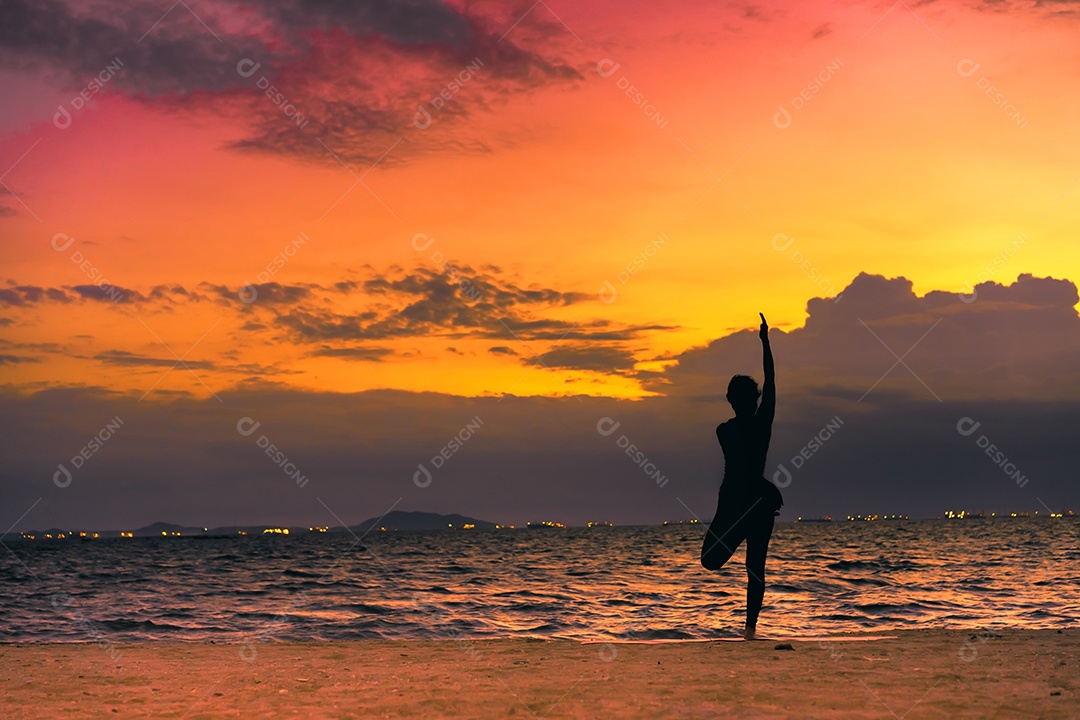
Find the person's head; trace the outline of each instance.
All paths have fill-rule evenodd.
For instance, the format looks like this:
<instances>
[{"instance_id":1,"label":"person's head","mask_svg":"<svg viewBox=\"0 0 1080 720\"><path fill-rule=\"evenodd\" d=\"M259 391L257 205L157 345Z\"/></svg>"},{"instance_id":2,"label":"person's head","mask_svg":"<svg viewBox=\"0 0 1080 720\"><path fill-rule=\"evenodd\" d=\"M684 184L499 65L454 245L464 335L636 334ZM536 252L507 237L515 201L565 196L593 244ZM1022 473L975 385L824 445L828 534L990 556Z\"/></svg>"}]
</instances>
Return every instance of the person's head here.
<instances>
[{"instance_id":1,"label":"person's head","mask_svg":"<svg viewBox=\"0 0 1080 720\"><path fill-rule=\"evenodd\" d=\"M761 393L755 380L751 377L744 375L736 375L731 378L728 387L726 397L737 415L754 414L757 409L757 403Z\"/></svg>"}]
</instances>

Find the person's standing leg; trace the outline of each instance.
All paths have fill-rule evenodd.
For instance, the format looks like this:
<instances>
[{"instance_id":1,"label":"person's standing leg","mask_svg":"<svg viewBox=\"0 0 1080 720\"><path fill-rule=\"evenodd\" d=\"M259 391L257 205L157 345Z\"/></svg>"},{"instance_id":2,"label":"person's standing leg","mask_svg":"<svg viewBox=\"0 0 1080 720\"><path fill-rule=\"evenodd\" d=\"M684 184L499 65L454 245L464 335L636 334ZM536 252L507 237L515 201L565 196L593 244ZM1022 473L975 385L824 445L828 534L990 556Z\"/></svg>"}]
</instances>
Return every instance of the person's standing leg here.
<instances>
[{"instance_id":1,"label":"person's standing leg","mask_svg":"<svg viewBox=\"0 0 1080 720\"><path fill-rule=\"evenodd\" d=\"M747 602L746 617L746 629L744 635L745 639L754 639L758 617L762 606L765 587L765 569L768 547L774 523L774 517L771 513L765 516L753 518L746 540Z\"/></svg>"}]
</instances>

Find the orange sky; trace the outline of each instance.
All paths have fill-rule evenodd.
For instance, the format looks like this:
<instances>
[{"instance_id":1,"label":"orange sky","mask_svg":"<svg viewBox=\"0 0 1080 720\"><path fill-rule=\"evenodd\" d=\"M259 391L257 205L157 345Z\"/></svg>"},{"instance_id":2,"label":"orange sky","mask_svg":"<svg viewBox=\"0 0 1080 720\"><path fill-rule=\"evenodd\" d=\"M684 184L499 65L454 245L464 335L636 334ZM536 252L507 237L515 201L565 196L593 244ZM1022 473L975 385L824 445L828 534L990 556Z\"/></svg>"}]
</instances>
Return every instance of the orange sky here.
<instances>
[{"instance_id":1,"label":"orange sky","mask_svg":"<svg viewBox=\"0 0 1080 720\"><path fill-rule=\"evenodd\" d=\"M281 68L282 85L303 113L353 82L395 122L370 133L350 125L327 133L322 122L297 131L312 151L233 147L259 124L282 121L272 101L230 75L228 89L190 84L165 95L144 89L134 61L61 131L52 115L88 82L87 74L31 63L9 47L4 97L17 97L0 120L5 212L0 218L7 285L63 289L92 282L71 257L76 252L114 285L148 297L155 286L181 286L201 300L22 302L2 306L4 355L33 360L5 362L5 384L26 390L58 385L93 385L155 397L185 390L204 397L256 379L309 389L351 391L382 387L476 395L582 393L623 397L645 393L634 379L613 369L530 367L529 358L562 348L605 348L631 356L640 369L738 328L752 327L760 310L779 328L801 326L808 297L835 295L861 271L909 278L920 295L933 289L964 292L981 279L1010 284L1020 273L1080 279L1078 97L1076 16L1023 5L909 7L901 3L698 6L550 3L517 9L478 8L492 35L474 54L486 61L422 130L411 123L413 108L435 96L463 67L427 44L409 50L401 77L360 38L332 40L312 31L313 57ZM392 319L411 302L403 295L330 291L334 284L441 271L440 257L515 287L567 294L556 302L514 306L515 320L551 320L571 333L561 341L510 326L504 338L453 322L384 338L304 340L279 319L290 311L356 319L366 309ZM270 279L309 292L301 303L242 303L236 293L302 233L308 238ZM499 65L509 43L551 63L578 76L521 78ZM176 10L138 44L206 31ZM192 6L232 42L243 33L206 3ZM344 42L361 68L332 61ZM624 283L618 275L642 253L648 258ZM101 66L130 48L101 46ZM49 243L58 232L76 239L62 252ZM606 281L619 292L613 303L599 297ZM418 232L435 240L421 252L413 247ZM773 122L781 106L791 119L787 128ZM375 349L378 360L341 355ZM639 103L622 91L631 83L642 95ZM167 372L177 355L192 365ZM374 168L367 159L389 150Z\"/></svg>"}]
</instances>

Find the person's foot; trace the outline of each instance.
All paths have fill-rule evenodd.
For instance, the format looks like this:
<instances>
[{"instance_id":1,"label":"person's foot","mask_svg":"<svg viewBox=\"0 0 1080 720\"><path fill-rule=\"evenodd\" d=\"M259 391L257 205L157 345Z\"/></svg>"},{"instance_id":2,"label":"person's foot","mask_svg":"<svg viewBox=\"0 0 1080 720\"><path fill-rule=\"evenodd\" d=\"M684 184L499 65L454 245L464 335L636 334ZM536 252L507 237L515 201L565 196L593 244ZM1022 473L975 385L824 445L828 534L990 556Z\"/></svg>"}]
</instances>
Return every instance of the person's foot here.
<instances>
[{"instance_id":1,"label":"person's foot","mask_svg":"<svg viewBox=\"0 0 1080 720\"><path fill-rule=\"evenodd\" d=\"M746 626L744 633L744 640L751 641L756 639L756 628L752 626Z\"/></svg>"}]
</instances>

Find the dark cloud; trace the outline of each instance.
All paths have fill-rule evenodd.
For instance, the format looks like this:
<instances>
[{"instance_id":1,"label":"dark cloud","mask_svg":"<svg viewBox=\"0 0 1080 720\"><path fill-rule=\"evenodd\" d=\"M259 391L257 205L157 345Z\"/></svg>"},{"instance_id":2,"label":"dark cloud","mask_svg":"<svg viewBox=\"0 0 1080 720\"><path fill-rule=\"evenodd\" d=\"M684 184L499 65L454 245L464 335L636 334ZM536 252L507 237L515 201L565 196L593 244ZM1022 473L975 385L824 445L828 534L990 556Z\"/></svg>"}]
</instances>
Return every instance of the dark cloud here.
<instances>
[{"instance_id":1,"label":"dark cloud","mask_svg":"<svg viewBox=\"0 0 1080 720\"><path fill-rule=\"evenodd\" d=\"M284 304L288 305L297 303L311 296L311 290L307 287L283 285L275 282L248 285L241 290L246 292L254 289L256 301L268 304ZM230 295L225 295L226 299L233 300L239 296L239 291Z\"/></svg>"},{"instance_id":2,"label":"dark cloud","mask_svg":"<svg viewBox=\"0 0 1080 720\"><path fill-rule=\"evenodd\" d=\"M165 302L170 304L180 302L198 302L210 299L205 295L190 291L185 288L181 285L157 285L150 290L145 299Z\"/></svg>"},{"instance_id":3,"label":"dark cloud","mask_svg":"<svg viewBox=\"0 0 1080 720\"><path fill-rule=\"evenodd\" d=\"M499 355L504 355L517 356L518 354L516 351L509 347L505 346L493 346L488 349L488 353Z\"/></svg>"},{"instance_id":4,"label":"dark cloud","mask_svg":"<svg viewBox=\"0 0 1080 720\"><path fill-rule=\"evenodd\" d=\"M243 4L226 0L166 6L147 0L128 2L121 13L105 5L85 5L54 0L14 0L0 5L0 59L9 67L52 76L73 94L97 82L92 94L114 92L170 107L207 109L248 122L251 134L235 143L235 148L287 154L326 164L337 164L327 147L350 163L368 166L408 132L410 138L386 162L431 149L484 151L487 144L449 129L495 103L544 84L582 79L579 71L558 56L557 44L563 29L535 39L525 29L545 22L539 13L525 13L526 7L451 6L435 0L418 0L404 4L390 0L257 0ZM429 111L422 128L413 124L417 111L452 86L452 97ZM502 35L526 14L514 37ZM525 37L533 47L525 47L514 40ZM514 15L508 21L495 13Z\"/></svg>"},{"instance_id":5,"label":"dark cloud","mask_svg":"<svg viewBox=\"0 0 1080 720\"><path fill-rule=\"evenodd\" d=\"M0 346L12 350L25 352L30 351L57 354L67 352L67 347L57 343L24 343L12 341L5 338L0 338ZM0 325L5 325L10 324L0 321ZM74 336L77 337L90 337L88 336Z\"/></svg>"},{"instance_id":6,"label":"dark cloud","mask_svg":"<svg viewBox=\"0 0 1080 720\"><path fill-rule=\"evenodd\" d=\"M246 375L245 381L248 382L266 376L277 376L298 375L303 374L303 370L294 370L284 369L274 365L267 365L259 363L238 363L224 368L218 367L219 370L224 369L229 372L239 374Z\"/></svg>"},{"instance_id":7,"label":"dark cloud","mask_svg":"<svg viewBox=\"0 0 1080 720\"><path fill-rule=\"evenodd\" d=\"M181 366L193 369L211 369L215 368L215 363L209 361L179 360L175 357L170 358L162 357L150 357L119 350L114 350L96 354L93 359L109 365L130 366L167 367Z\"/></svg>"},{"instance_id":8,"label":"dark cloud","mask_svg":"<svg viewBox=\"0 0 1080 720\"><path fill-rule=\"evenodd\" d=\"M808 301L805 326L788 332L773 330L773 344L778 356L798 360L782 377L786 387L805 394L840 385L865 402L874 402L883 392L894 391L921 398L972 398L1017 395L1048 398L1060 394L1064 388L1080 388L1080 366L1072 361L1080 355L1080 319L1076 313L1077 291L1073 282L1023 274L1010 286L987 282L977 285L971 295L935 291L916 297L909 279L860 274L843 290L841 299L815 298ZM760 374L756 332L749 330L732 334L681 354L677 362L662 372L640 372L645 387L656 392L681 392L708 398L722 397L728 377L735 373Z\"/></svg>"},{"instance_id":9,"label":"dark cloud","mask_svg":"<svg viewBox=\"0 0 1080 720\"><path fill-rule=\"evenodd\" d=\"M439 272L422 268L413 273L396 277L380 277L363 282L363 289L368 293L382 293L393 292L415 295L424 295L438 299L447 299L451 296L464 294L471 299L478 301L482 299L496 308L504 309L520 304L533 304L566 305L592 298L584 293L566 292L536 287L522 288L497 278L489 271L477 271L467 265L459 266L447 262L447 270Z\"/></svg>"},{"instance_id":10,"label":"dark cloud","mask_svg":"<svg viewBox=\"0 0 1080 720\"><path fill-rule=\"evenodd\" d=\"M283 28L294 44L303 42L302 30L315 28L327 31L342 29L357 37L380 35L400 44L411 45L435 44L455 48L470 43L471 29L465 17L441 3L433 0L414 0L408 3L385 0L350 2L346 0L271 0L257 4L279 27Z\"/></svg>"},{"instance_id":11,"label":"dark cloud","mask_svg":"<svg viewBox=\"0 0 1080 720\"><path fill-rule=\"evenodd\" d=\"M0 365L11 364L15 364L36 363L40 362L40 358L22 356L18 356L7 354L0 354Z\"/></svg>"},{"instance_id":12,"label":"dark cloud","mask_svg":"<svg viewBox=\"0 0 1080 720\"><path fill-rule=\"evenodd\" d=\"M1065 15L1072 16L1076 14L1076 0L1037 0L1033 3L1029 2L1017 2L1013 0L984 0L975 3L976 10L1002 13L1023 13L1030 12L1033 8L1046 11L1053 17Z\"/></svg>"},{"instance_id":13,"label":"dark cloud","mask_svg":"<svg viewBox=\"0 0 1080 720\"><path fill-rule=\"evenodd\" d=\"M320 303L298 305L277 315L276 323L289 329L294 339L301 342L350 342L426 336L438 334L454 337L488 337L508 340L586 337L596 342L637 337L645 327L616 328L601 319L578 324L535 316L541 311L596 299L590 295L533 286L524 287L488 271L478 271L464 264L442 272L424 268L388 275L378 275L359 284L366 297L385 301L351 313L334 312Z\"/></svg>"},{"instance_id":14,"label":"dark cloud","mask_svg":"<svg viewBox=\"0 0 1080 720\"><path fill-rule=\"evenodd\" d=\"M534 320L521 322L506 329L501 336L497 331L494 335L506 338L523 337L527 339L561 341L619 342L638 338L648 332L676 330L679 326L653 324L641 325L618 326L602 320L573 323L563 321Z\"/></svg>"},{"instance_id":15,"label":"dark cloud","mask_svg":"<svg viewBox=\"0 0 1080 720\"><path fill-rule=\"evenodd\" d=\"M762 21L766 21L767 18L759 6L753 5L747 5L743 7L743 17L747 19L753 19Z\"/></svg>"},{"instance_id":16,"label":"dark cloud","mask_svg":"<svg viewBox=\"0 0 1080 720\"><path fill-rule=\"evenodd\" d=\"M101 285L77 285L70 288L74 295L84 299L118 303L130 303L146 301L146 297L135 291L113 285L103 284Z\"/></svg>"},{"instance_id":17,"label":"dark cloud","mask_svg":"<svg viewBox=\"0 0 1080 720\"><path fill-rule=\"evenodd\" d=\"M71 298L61 289L24 285L17 285L8 288L0 289L0 304L15 306L25 306L48 301L64 303L71 302Z\"/></svg>"},{"instance_id":18,"label":"dark cloud","mask_svg":"<svg viewBox=\"0 0 1080 720\"><path fill-rule=\"evenodd\" d=\"M621 347L587 346L558 346L537 357L521 359L524 364L542 365L551 368L563 368L608 373L626 372L633 369L636 361L632 352Z\"/></svg>"},{"instance_id":19,"label":"dark cloud","mask_svg":"<svg viewBox=\"0 0 1080 720\"><path fill-rule=\"evenodd\" d=\"M146 295L135 290L103 282L97 285L85 284L55 288L12 284L8 289L0 289L0 304L19 306L27 306L45 302L66 303L78 302L82 300L128 304L160 303L171 304L177 302L195 302L206 297L187 292L182 286L156 286Z\"/></svg>"},{"instance_id":20,"label":"dark cloud","mask_svg":"<svg viewBox=\"0 0 1080 720\"><path fill-rule=\"evenodd\" d=\"M15 208L4 204L0 204L0 218L7 217L16 217L19 213ZM10 196L18 202L18 197L7 186L0 183L0 197Z\"/></svg>"},{"instance_id":21,"label":"dark cloud","mask_svg":"<svg viewBox=\"0 0 1080 720\"><path fill-rule=\"evenodd\" d=\"M260 35L257 18L244 18L242 9L229 2L181 4L170 7L147 0L134 0L125 4L123 13L103 3L87 4L50 0L35 1L15 0L0 7L0 52L7 66L53 74L68 88L78 92L94 80L103 87L142 97L185 96L201 91L215 92L248 86L249 82L235 71L238 60L247 57L263 63L286 62L295 51L288 48L272 48L271 36L263 31Z\"/></svg>"},{"instance_id":22,"label":"dark cloud","mask_svg":"<svg viewBox=\"0 0 1080 720\"><path fill-rule=\"evenodd\" d=\"M394 351L390 348L370 347L343 347L337 348L324 346L309 354L316 357L328 357L367 362L380 362L386 360L394 355Z\"/></svg>"}]
</instances>

